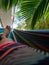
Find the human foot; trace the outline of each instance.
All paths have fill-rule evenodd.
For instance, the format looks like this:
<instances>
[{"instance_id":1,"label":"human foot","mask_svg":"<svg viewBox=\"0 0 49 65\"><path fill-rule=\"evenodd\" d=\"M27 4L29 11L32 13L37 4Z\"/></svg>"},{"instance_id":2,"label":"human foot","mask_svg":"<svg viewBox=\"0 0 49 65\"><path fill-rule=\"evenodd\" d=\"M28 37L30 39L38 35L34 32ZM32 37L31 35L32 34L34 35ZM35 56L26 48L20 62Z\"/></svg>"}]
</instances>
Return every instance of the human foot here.
<instances>
[{"instance_id":1,"label":"human foot","mask_svg":"<svg viewBox=\"0 0 49 65\"><path fill-rule=\"evenodd\" d=\"M7 34L8 35L10 31L10 26L7 25L4 32L2 36L2 38L6 38Z\"/></svg>"}]
</instances>

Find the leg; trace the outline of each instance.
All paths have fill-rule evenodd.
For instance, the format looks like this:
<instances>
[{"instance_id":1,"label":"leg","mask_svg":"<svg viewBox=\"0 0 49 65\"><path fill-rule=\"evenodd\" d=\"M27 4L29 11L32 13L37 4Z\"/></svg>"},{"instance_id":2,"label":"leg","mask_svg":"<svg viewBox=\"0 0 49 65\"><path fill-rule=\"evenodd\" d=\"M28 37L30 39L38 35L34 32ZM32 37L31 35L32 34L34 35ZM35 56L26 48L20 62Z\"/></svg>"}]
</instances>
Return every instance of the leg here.
<instances>
[{"instance_id":1,"label":"leg","mask_svg":"<svg viewBox=\"0 0 49 65\"><path fill-rule=\"evenodd\" d=\"M5 30L2 36L2 39L5 39L8 34L9 34L10 30L10 26L6 26Z\"/></svg>"},{"instance_id":2,"label":"leg","mask_svg":"<svg viewBox=\"0 0 49 65\"><path fill-rule=\"evenodd\" d=\"M3 34L0 38L0 44L9 42L13 42L14 41L5 37L9 34L10 30L10 26L6 26L5 30Z\"/></svg>"}]
</instances>

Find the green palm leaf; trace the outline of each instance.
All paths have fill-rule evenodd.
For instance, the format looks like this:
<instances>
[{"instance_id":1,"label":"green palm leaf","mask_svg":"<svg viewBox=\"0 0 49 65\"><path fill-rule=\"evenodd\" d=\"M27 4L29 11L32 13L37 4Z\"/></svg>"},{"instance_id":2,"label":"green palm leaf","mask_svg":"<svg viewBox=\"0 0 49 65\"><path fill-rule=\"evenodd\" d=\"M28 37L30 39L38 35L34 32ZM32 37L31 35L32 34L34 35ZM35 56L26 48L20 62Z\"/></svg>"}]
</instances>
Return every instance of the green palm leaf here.
<instances>
[{"instance_id":1,"label":"green palm leaf","mask_svg":"<svg viewBox=\"0 0 49 65\"><path fill-rule=\"evenodd\" d=\"M11 8L13 6L17 5L17 3L20 8L19 14L17 15L19 18L20 12L22 14L21 17L22 19L23 17L26 18L26 21L29 26L30 24L30 26L33 30L34 26L39 19L45 14L49 1L49 0L0 0L0 7L1 7L7 10Z\"/></svg>"},{"instance_id":2,"label":"green palm leaf","mask_svg":"<svg viewBox=\"0 0 49 65\"><path fill-rule=\"evenodd\" d=\"M22 1L18 3L20 3L19 7L20 5L20 11L15 14L19 14L17 15L19 18L20 13L22 13L21 17L23 18L24 17L26 19L27 27L28 25L27 29L29 26L31 30L31 25L32 19L34 12L41 0L25 0L27 1L23 0L24 1L20 0Z\"/></svg>"},{"instance_id":3,"label":"green palm leaf","mask_svg":"<svg viewBox=\"0 0 49 65\"><path fill-rule=\"evenodd\" d=\"M10 9L11 8L13 7L11 6L15 6L18 2L18 0L0 0L0 7L6 10Z\"/></svg>"},{"instance_id":4,"label":"green palm leaf","mask_svg":"<svg viewBox=\"0 0 49 65\"><path fill-rule=\"evenodd\" d=\"M35 11L34 15L32 19L32 25L31 23L32 29L36 23L42 16L46 11L47 5L48 7L49 0L41 0L41 1L39 5Z\"/></svg>"},{"instance_id":5,"label":"green palm leaf","mask_svg":"<svg viewBox=\"0 0 49 65\"><path fill-rule=\"evenodd\" d=\"M34 26L39 19L45 14L49 1L49 0L26 0L28 1L21 0L20 5L20 10L21 8L20 13L22 13L22 17L23 15L26 19L26 22L29 22L26 24L32 24L30 25L33 30Z\"/></svg>"}]
</instances>

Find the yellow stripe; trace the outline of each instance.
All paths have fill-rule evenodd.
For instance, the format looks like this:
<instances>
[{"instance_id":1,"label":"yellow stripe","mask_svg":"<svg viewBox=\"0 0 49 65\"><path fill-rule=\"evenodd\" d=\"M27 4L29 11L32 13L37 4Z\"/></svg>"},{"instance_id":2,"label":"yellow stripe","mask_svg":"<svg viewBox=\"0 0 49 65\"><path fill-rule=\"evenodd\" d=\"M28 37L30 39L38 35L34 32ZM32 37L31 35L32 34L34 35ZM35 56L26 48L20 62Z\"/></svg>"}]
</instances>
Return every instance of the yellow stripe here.
<instances>
[{"instance_id":1,"label":"yellow stripe","mask_svg":"<svg viewBox=\"0 0 49 65\"><path fill-rule=\"evenodd\" d=\"M17 42L15 35L12 30L13 37L15 42Z\"/></svg>"},{"instance_id":2,"label":"yellow stripe","mask_svg":"<svg viewBox=\"0 0 49 65\"><path fill-rule=\"evenodd\" d=\"M31 46L32 46L32 44L20 34L18 33L16 32L18 31L14 31L18 36L28 44Z\"/></svg>"}]
</instances>

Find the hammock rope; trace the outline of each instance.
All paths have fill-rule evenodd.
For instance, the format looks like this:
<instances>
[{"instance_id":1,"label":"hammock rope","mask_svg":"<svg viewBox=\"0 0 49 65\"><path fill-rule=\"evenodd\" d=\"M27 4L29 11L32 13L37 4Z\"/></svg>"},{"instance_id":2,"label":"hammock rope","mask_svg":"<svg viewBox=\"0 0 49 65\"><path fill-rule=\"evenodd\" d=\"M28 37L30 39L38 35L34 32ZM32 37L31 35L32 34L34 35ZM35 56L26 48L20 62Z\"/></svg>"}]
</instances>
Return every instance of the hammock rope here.
<instances>
[{"instance_id":1,"label":"hammock rope","mask_svg":"<svg viewBox=\"0 0 49 65\"><path fill-rule=\"evenodd\" d=\"M0 17L0 21L1 27L5 28L4 27L1 19Z\"/></svg>"}]
</instances>

